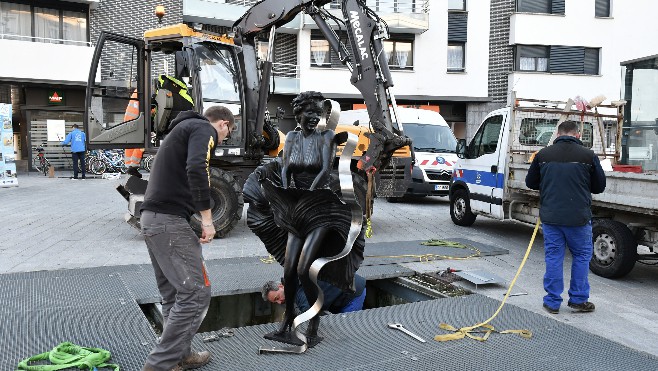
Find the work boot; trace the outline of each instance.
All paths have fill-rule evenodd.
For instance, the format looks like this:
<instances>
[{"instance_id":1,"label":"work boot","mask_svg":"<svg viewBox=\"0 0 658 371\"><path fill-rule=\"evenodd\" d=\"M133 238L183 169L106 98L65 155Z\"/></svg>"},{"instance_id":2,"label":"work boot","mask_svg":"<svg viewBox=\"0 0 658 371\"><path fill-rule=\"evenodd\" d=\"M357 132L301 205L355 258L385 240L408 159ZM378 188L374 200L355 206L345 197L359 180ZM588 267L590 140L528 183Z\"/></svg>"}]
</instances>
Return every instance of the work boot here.
<instances>
[{"instance_id":1,"label":"work boot","mask_svg":"<svg viewBox=\"0 0 658 371\"><path fill-rule=\"evenodd\" d=\"M142 371L155 371L156 369L149 365L145 365L142 369ZM176 365L169 371L183 371L183 370L180 365Z\"/></svg>"},{"instance_id":2,"label":"work boot","mask_svg":"<svg viewBox=\"0 0 658 371\"><path fill-rule=\"evenodd\" d=\"M142 174L138 171L137 167L131 166L130 168L129 166L126 172L127 174L140 178L142 178Z\"/></svg>"},{"instance_id":3,"label":"work boot","mask_svg":"<svg viewBox=\"0 0 658 371\"><path fill-rule=\"evenodd\" d=\"M590 302L586 302L578 304L573 304L575 303L568 302L568 306L573 309L577 312L592 312L596 309L594 304Z\"/></svg>"},{"instance_id":4,"label":"work boot","mask_svg":"<svg viewBox=\"0 0 658 371\"><path fill-rule=\"evenodd\" d=\"M552 314L558 314L559 312L559 308L555 309L550 307L546 304L544 302L543 307L547 312L548 312Z\"/></svg>"},{"instance_id":5,"label":"work boot","mask_svg":"<svg viewBox=\"0 0 658 371\"><path fill-rule=\"evenodd\" d=\"M210 352L206 351L200 352L193 352L183 359L179 365L181 366L181 370L195 369L203 366L210 362L211 356Z\"/></svg>"}]
</instances>

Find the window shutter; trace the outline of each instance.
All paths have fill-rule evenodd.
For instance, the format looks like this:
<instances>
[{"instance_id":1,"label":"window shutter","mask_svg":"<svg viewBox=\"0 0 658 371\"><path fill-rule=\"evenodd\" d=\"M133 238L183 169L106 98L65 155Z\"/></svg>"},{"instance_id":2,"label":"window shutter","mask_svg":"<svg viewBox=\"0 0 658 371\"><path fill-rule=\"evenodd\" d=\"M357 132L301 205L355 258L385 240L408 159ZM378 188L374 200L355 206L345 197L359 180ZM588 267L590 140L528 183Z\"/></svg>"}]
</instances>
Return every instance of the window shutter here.
<instances>
[{"instance_id":1,"label":"window shutter","mask_svg":"<svg viewBox=\"0 0 658 371\"><path fill-rule=\"evenodd\" d=\"M549 67L549 71L552 73L564 73L583 74L584 72L585 47L563 46L551 46L550 50Z\"/></svg>"},{"instance_id":2,"label":"window shutter","mask_svg":"<svg viewBox=\"0 0 658 371\"><path fill-rule=\"evenodd\" d=\"M467 13L462 13L448 12L448 42L467 42Z\"/></svg>"},{"instance_id":3,"label":"window shutter","mask_svg":"<svg viewBox=\"0 0 658 371\"><path fill-rule=\"evenodd\" d=\"M599 53L600 49L596 48L585 48L584 53L584 74L597 75L599 74Z\"/></svg>"},{"instance_id":4,"label":"window shutter","mask_svg":"<svg viewBox=\"0 0 658 371\"><path fill-rule=\"evenodd\" d=\"M563 0L553 0L551 4L551 13L554 14L565 14L565 1Z\"/></svg>"},{"instance_id":5,"label":"window shutter","mask_svg":"<svg viewBox=\"0 0 658 371\"><path fill-rule=\"evenodd\" d=\"M609 17L610 15L610 0L595 0L595 16L598 17Z\"/></svg>"},{"instance_id":6,"label":"window shutter","mask_svg":"<svg viewBox=\"0 0 658 371\"><path fill-rule=\"evenodd\" d=\"M517 0L517 11L520 12L543 13L550 13L550 0Z\"/></svg>"},{"instance_id":7,"label":"window shutter","mask_svg":"<svg viewBox=\"0 0 658 371\"><path fill-rule=\"evenodd\" d=\"M518 45L518 52L519 56L524 57L536 57L543 58L548 57L548 52L547 54L546 46L536 46L522 45Z\"/></svg>"}]
</instances>

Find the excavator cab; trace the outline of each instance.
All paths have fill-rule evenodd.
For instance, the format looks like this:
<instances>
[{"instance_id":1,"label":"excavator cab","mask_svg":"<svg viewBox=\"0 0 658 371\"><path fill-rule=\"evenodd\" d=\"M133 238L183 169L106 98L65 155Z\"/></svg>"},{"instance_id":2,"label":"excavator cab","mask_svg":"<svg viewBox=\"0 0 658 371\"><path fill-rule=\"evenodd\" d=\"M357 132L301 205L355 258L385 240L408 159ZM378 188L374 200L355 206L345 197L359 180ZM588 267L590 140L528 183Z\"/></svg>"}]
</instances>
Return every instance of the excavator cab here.
<instances>
[{"instance_id":1,"label":"excavator cab","mask_svg":"<svg viewBox=\"0 0 658 371\"><path fill-rule=\"evenodd\" d=\"M192 109L200 113L214 104L228 107L235 115L237 129L219 146L217 151L238 155L242 154L246 143L241 121L242 103L240 77L235 46L229 43L199 39L188 33L194 32L185 25L177 25L172 32L164 32L160 29L146 32L144 40L106 32L101 33L94 55L87 88L85 118L84 122L88 140L88 148L155 148L171 129L170 122L182 111Z\"/></svg>"}]
</instances>

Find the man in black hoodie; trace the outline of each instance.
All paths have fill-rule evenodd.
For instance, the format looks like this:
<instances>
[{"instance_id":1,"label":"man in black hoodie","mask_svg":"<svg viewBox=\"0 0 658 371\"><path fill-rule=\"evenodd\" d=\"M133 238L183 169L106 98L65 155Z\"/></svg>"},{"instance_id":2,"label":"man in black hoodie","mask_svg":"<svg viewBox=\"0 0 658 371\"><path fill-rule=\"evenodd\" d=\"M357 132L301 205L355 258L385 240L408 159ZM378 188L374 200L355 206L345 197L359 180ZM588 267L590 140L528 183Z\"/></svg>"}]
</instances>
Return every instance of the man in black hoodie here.
<instances>
[{"instance_id":1,"label":"man in black hoodie","mask_svg":"<svg viewBox=\"0 0 658 371\"><path fill-rule=\"evenodd\" d=\"M605 174L595 153L583 146L578 129L579 123L572 121L565 121L558 126L558 135L553 144L539 151L534 157L525 180L528 188L540 190L540 215L544 236L546 271L544 277L544 288L547 293L543 300L543 307L552 314L558 314L562 300L561 295L564 289L563 276L563 263L566 245L572 253L572 264L568 306L580 312L593 312L596 306L588 301L590 288L588 281L589 262L593 253L591 213L592 193L598 194L604 191L606 184Z\"/></svg>"},{"instance_id":2,"label":"man in black hoodie","mask_svg":"<svg viewBox=\"0 0 658 371\"><path fill-rule=\"evenodd\" d=\"M144 201L141 207L141 225L161 296L164 325L161 339L149 355L143 370L169 371L196 368L204 365L210 361L210 352L192 352L191 341L206 314L209 305L211 292L202 253L201 244L210 242L215 234L210 207L209 161L216 145L225 139L234 128L234 117L227 107L216 106L207 109L203 116L193 111L182 111L171 123L170 132L162 143L152 167ZM202 223L201 239L197 237L189 224L190 217L196 212L200 212Z\"/></svg>"}]
</instances>

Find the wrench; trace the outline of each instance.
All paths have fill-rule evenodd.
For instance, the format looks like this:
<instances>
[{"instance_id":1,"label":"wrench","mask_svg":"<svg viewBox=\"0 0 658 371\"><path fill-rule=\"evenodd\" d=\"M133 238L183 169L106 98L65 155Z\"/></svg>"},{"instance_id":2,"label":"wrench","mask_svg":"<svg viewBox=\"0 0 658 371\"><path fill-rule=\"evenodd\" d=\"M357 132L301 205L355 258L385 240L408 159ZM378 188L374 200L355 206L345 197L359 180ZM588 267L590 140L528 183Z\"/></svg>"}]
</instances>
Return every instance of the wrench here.
<instances>
[{"instance_id":1,"label":"wrench","mask_svg":"<svg viewBox=\"0 0 658 371\"><path fill-rule=\"evenodd\" d=\"M396 323L389 323L388 326L389 327L393 329L397 329L417 340L423 343L427 342L426 341L417 335L411 332L405 328L402 324Z\"/></svg>"}]
</instances>

